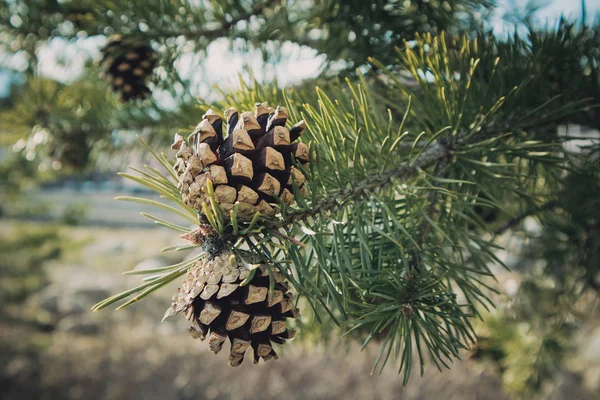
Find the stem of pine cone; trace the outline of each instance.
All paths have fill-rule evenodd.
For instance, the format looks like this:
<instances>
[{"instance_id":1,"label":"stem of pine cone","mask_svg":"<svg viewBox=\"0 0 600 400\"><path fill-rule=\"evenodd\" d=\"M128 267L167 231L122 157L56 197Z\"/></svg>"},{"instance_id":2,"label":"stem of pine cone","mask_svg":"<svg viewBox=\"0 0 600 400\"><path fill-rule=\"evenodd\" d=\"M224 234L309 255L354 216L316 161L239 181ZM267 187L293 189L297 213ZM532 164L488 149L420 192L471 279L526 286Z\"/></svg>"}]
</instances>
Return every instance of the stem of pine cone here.
<instances>
[{"instance_id":1,"label":"stem of pine cone","mask_svg":"<svg viewBox=\"0 0 600 400\"><path fill-rule=\"evenodd\" d=\"M344 207L347 203L366 197L383 189L391 184L396 180L401 179L405 180L417 174L423 169L433 166L439 161L445 159L451 155L450 149L444 144L437 142L432 144L419 155L417 159L399 164L383 173L379 173L371 176L362 181L358 182L350 188L335 191L330 193L322 200L309 209L290 213L285 216L282 221L279 221L274 228L282 228L294 223L306 220L308 218Z\"/></svg>"}]
</instances>

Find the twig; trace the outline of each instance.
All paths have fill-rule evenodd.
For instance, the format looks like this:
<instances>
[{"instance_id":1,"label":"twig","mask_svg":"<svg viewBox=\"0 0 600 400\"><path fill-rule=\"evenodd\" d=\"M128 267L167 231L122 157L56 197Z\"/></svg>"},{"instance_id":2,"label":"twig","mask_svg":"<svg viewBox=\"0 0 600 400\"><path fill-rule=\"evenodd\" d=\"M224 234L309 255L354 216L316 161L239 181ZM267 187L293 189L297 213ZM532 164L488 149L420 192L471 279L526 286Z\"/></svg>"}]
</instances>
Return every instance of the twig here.
<instances>
[{"instance_id":1,"label":"twig","mask_svg":"<svg viewBox=\"0 0 600 400\"><path fill-rule=\"evenodd\" d=\"M294 238L282 233L277 230L273 229L274 230L269 230L268 232L278 237L289 241L301 247L305 247L306 245L302 242Z\"/></svg>"},{"instance_id":2,"label":"twig","mask_svg":"<svg viewBox=\"0 0 600 400\"><path fill-rule=\"evenodd\" d=\"M197 30L168 31L162 31L156 34L156 36L164 37L167 36L179 36L204 38L213 39L226 35L228 31L240 21L247 20L254 16L261 14L265 9L270 7L281 0L268 0L263 3L256 5L249 11L234 18L231 21L225 22L218 28L211 29ZM150 35L146 34L146 38Z\"/></svg>"},{"instance_id":3,"label":"twig","mask_svg":"<svg viewBox=\"0 0 600 400\"><path fill-rule=\"evenodd\" d=\"M534 209L529 210L526 212L505 222L504 224L491 231L490 233L495 236L499 235L521 223L526 218L540 212L546 211L559 205L559 201L555 200L554 201L550 201Z\"/></svg>"},{"instance_id":4,"label":"twig","mask_svg":"<svg viewBox=\"0 0 600 400\"><path fill-rule=\"evenodd\" d=\"M546 211L558 205L559 204L557 200L555 200L546 203L534 209L529 210L522 214L507 221L502 225L494 229L489 232L494 238L499 235L521 223L526 218L540 212ZM471 256L464 261L465 265L470 263L473 257Z\"/></svg>"},{"instance_id":5,"label":"twig","mask_svg":"<svg viewBox=\"0 0 600 400\"><path fill-rule=\"evenodd\" d=\"M429 219L433 220L438 211L439 191L433 190L429 193L428 198L429 205L425 212ZM419 236L418 238L419 242L419 247L422 247L426 239L430 229L430 224L428 219L424 218L419 225L417 229ZM435 169L434 173L437 178L442 178L445 174L449 165L448 160L449 152L446 156L439 159ZM410 252L412 260L411 264L417 272L420 270L418 261L420 253L413 250Z\"/></svg>"},{"instance_id":6,"label":"twig","mask_svg":"<svg viewBox=\"0 0 600 400\"><path fill-rule=\"evenodd\" d=\"M392 183L397 179L406 179L417 174L420 170L430 167L440 160L446 158L450 155L450 151L448 147L442 144L436 142L430 146L416 159L412 161L402 163L384 173L371 176L364 180L356 183L352 188L339 190L328 193L321 202L314 205L309 209L290 213L281 221L277 222L274 227L279 228L284 227L297 222L303 221L310 217L344 207L349 203L368 196L383 189Z\"/></svg>"}]
</instances>

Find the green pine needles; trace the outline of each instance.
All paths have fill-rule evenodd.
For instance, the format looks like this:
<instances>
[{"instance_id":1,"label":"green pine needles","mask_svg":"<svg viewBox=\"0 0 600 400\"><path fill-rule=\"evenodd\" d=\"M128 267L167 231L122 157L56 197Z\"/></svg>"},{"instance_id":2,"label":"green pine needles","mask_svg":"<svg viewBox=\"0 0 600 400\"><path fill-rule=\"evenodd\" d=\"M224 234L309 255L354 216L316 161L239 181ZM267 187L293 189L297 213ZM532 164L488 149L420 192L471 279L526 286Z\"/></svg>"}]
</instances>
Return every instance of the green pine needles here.
<instances>
[{"instance_id":1,"label":"green pine needles","mask_svg":"<svg viewBox=\"0 0 600 400\"><path fill-rule=\"evenodd\" d=\"M476 338L470 320L493 305L494 279L490 266L503 263L496 257L495 231L503 225L487 221L490 212L514 217L533 214L553 198L571 162L562 144L567 138L556 135L556 126L588 104L585 100L564 103L553 95L533 98L542 77L518 74L516 60L528 58L538 49L509 52L492 37L483 36L476 40L452 38L453 47L440 37L425 35L397 50L397 61L393 66L372 60L379 73L359 78L358 84L348 80L344 87L328 87L310 92L299 90L280 91L256 85L244 85L240 90L222 94L224 99L216 108L252 109L257 100L286 106L291 121L305 120L308 128L302 140L318 158L306 171L309 197L298 197L292 206L282 206L276 218L265 218L258 214L249 222L238 221L234 210L226 216L214 203L204 211L208 222L230 250L249 251L285 276L305 301L304 315L313 311L316 320L332 320L367 343L375 342L382 348L373 370L379 371L394 358L406 384L413 366L418 366L422 375L426 363L447 368ZM161 167L161 171L150 166L125 176L159 193L163 202L124 196L120 199L156 206L186 219L190 225L182 226L145 214L154 221L181 234L191 232L198 224L196 212L181 201L172 156L154 150L140 140ZM145 275L141 285L96 304L95 311L124 299L119 308L131 305L185 274L195 261L208 255L201 253L194 258L168 267L127 273ZM195 246L184 244L166 250L183 251Z\"/></svg>"}]
</instances>

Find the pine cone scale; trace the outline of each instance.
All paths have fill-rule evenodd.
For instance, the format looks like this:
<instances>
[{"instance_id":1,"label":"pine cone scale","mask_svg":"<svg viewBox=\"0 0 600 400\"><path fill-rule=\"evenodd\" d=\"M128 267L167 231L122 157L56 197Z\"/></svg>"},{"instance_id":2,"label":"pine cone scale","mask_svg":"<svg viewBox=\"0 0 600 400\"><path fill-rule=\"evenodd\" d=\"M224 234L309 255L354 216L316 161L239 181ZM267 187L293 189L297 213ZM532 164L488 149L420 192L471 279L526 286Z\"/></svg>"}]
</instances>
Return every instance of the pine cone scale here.
<instances>
[{"instance_id":1,"label":"pine cone scale","mask_svg":"<svg viewBox=\"0 0 600 400\"><path fill-rule=\"evenodd\" d=\"M257 103L254 112L247 111L240 114L234 108L224 111L228 126L225 130L221 116L213 110L208 110L201 121L186 142L181 135L177 134L172 147L178 150L176 168L180 180L178 186L182 192L182 197L185 203L203 213L203 203L210 204L207 188L208 181L213 184L215 199L227 218L231 210L238 206L238 218L242 221L249 221L257 211L267 217L275 216L280 200L287 204L294 203L294 182L302 194L306 192L305 184L306 178L294 166L294 162L306 163L309 159L309 147L302 143L291 144L291 133L285 126L287 119L287 111L280 106L274 110L263 104ZM306 124L302 121L293 127L295 140L301 135ZM221 132L228 131L227 137L223 140Z\"/></svg>"},{"instance_id":2,"label":"pine cone scale","mask_svg":"<svg viewBox=\"0 0 600 400\"><path fill-rule=\"evenodd\" d=\"M240 286L241 282L249 277L250 269L246 267L247 263L239 262L237 256L228 251L211 259L201 259L191 267L180 289L174 297L169 314L185 311L185 315L192 325L187 330L192 337L204 340L208 337L209 349L216 353L220 352L227 337L231 345L229 361L232 367L242 364L246 350L253 347L255 363L261 358L266 361L277 358L271 343L284 344L286 338L293 337L287 323L287 318L294 316L289 313L293 309L292 296L283 283L275 282L275 290L269 291L270 279L282 280L283 276L275 271L269 276L269 269L263 266L257 269L250 282L244 286ZM282 302L286 302L284 307L280 306Z\"/></svg>"}]
</instances>

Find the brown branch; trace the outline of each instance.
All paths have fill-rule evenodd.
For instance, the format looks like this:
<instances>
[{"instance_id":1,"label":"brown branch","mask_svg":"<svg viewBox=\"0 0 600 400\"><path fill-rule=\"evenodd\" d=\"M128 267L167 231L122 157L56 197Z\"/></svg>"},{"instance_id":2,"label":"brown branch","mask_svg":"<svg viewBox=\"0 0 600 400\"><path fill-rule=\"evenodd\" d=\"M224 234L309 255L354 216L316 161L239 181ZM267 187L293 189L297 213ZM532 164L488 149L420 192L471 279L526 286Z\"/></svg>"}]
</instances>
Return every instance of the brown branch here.
<instances>
[{"instance_id":1,"label":"brown branch","mask_svg":"<svg viewBox=\"0 0 600 400\"><path fill-rule=\"evenodd\" d=\"M280 231L274 229L272 230L267 231L277 237L278 237L291 242L298 246L303 247L307 246L302 242L294 238L280 232Z\"/></svg>"},{"instance_id":2,"label":"brown branch","mask_svg":"<svg viewBox=\"0 0 600 400\"><path fill-rule=\"evenodd\" d=\"M285 227L297 222L303 221L311 217L345 207L351 202L364 198L385 188L398 179L407 179L417 174L420 170L430 167L440 160L447 158L450 154L450 149L446 146L436 142L431 145L413 161L402 163L383 173L377 174L370 176L364 180L356 183L351 188L338 190L330 192L321 201L314 205L310 209L289 213L282 220L275 223L274 228L280 228Z\"/></svg>"},{"instance_id":3,"label":"brown branch","mask_svg":"<svg viewBox=\"0 0 600 400\"><path fill-rule=\"evenodd\" d=\"M506 231L518 225L525 219L530 216L537 214L537 213L546 211L560 204L557 200L553 200L555 201L550 201L534 209L529 210L522 214L507 221L502 225L494 229L489 232L494 237L500 235ZM470 263L473 257L471 256L464 261L465 265Z\"/></svg>"},{"instance_id":4,"label":"brown branch","mask_svg":"<svg viewBox=\"0 0 600 400\"><path fill-rule=\"evenodd\" d=\"M514 227L518 225L525 219L530 216L534 215L538 213L546 211L559 205L559 201L555 200L554 201L550 201L533 209L526 211L526 212L507 221L502 225L494 229L490 232L493 236L497 236Z\"/></svg>"}]
</instances>

